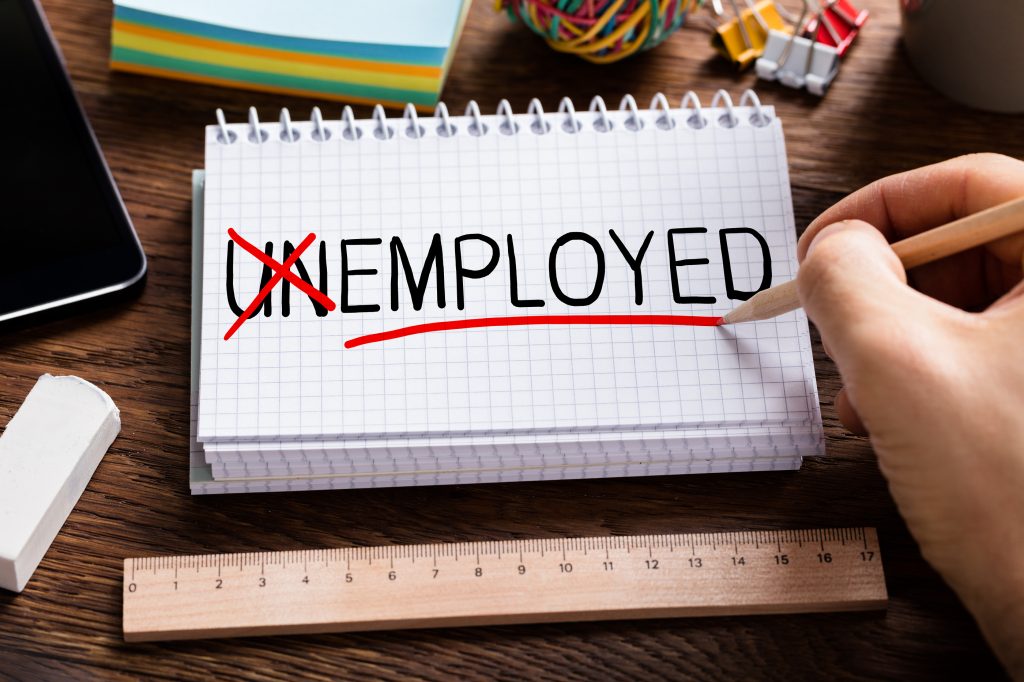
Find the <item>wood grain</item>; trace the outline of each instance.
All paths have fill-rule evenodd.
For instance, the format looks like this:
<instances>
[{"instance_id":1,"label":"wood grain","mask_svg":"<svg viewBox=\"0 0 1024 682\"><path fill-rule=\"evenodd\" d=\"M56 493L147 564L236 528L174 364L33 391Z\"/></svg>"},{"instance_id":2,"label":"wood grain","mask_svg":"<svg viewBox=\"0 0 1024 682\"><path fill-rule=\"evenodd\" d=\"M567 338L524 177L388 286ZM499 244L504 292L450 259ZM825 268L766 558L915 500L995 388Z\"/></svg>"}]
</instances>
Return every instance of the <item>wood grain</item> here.
<instances>
[{"instance_id":1,"label":"wood grain","mask_svg":"<svg viewBox=\"0 0 1024 682\"><path fill-rule=\"evenodd\" d=\"M72 318L2 333L0 423L7 423L40 373L76 373L106 389L121 409L124 429L24 593L0 595L0 676L9 678L224 679L526 677L545 679L728 678L937 678L968 667L979 679L1002 675L969 616L921 558L894 506L867 442L842 431L831 404L841 380L816 340L815 355L828 439L828 457L807 462L799 472L192 498L187 488L187 391L189 344L190 170L203 164L202 131L219 105L237 122L251 103L270 119L285 105L298 117L320 102L113 73L107 69L111 4L108 0L43 0L71 73L149 256L149 284L136 300ZM887 613L780 616L479 628L127 645L121 637L121 570L124 557L415 542L864 525L878 527L891 601ZM917 80L901 51L896 0L860 0L874 13L825 100L769 84L758 86L764 100L777 107L786 128L797 223L803 225L843 195L883 175L969 152L996 151L1024 157L1021 118L973 112L943 99ZM655 51L609 67L594 66L554 51L477 0L459 46L444 97L455 111L475 97L486 111L506 96L519 111L536 95L551 109L563 94L584 102L597 93L612 101L631 91L642 104L659 90L677 101L688 88L707 98L720 86L736 93L755 82L714 58L703 32L688 27ZM339 116L341 107L328 104L324 115Z\"/></svg>"}]
</instances>

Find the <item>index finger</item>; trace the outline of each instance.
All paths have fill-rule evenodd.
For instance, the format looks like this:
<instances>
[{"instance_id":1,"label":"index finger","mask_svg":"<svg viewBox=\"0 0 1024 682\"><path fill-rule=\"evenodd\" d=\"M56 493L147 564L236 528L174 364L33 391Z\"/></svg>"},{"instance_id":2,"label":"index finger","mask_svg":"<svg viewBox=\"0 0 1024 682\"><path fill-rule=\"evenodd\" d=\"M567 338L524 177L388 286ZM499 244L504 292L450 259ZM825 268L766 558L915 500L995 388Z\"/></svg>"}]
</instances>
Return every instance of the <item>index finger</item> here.
<instances>
[{"instance_id":1,"label":"index finger","mask_svg":"<svg viewBox=\"0 0 1024 682\"><path fill-rule=\"evenodd\" d=\"M802 261L811 242L821 229L840 220L859 219L874 225L888 241L893 242L1024 195L1024 161L996 154L976 154L961 157L880 179L843 199L815 219L801 237L798 246L798 259ZM990 246L992 251L1003 262L1019 265L1021 254L1024 249L1024 234L1004 238Z\"/></svg>"}]
</instances>

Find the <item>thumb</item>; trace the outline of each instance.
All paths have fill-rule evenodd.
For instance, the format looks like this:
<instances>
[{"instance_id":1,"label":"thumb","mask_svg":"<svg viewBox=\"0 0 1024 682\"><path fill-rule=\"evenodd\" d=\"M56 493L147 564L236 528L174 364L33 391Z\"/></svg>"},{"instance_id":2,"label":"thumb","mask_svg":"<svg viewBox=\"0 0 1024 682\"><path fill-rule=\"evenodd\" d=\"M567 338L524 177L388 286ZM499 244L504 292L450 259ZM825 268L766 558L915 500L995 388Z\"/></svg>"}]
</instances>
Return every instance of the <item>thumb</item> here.
<instances>
[{"instance_id":1,"label":"thumb","mask_svg":"<svg viewBox=\"0 0 1024 682\"><path fill-rule=\"evenodd\" d=\"M841 364L845 358L895 340L890 335L921 297L906 285L906 276L903 266L881 233L868 223L856 219L831 224L819 232L809 246L798 273L797 286L802 305L827 342L833 357Z\"/></svg>"}]
</instances>

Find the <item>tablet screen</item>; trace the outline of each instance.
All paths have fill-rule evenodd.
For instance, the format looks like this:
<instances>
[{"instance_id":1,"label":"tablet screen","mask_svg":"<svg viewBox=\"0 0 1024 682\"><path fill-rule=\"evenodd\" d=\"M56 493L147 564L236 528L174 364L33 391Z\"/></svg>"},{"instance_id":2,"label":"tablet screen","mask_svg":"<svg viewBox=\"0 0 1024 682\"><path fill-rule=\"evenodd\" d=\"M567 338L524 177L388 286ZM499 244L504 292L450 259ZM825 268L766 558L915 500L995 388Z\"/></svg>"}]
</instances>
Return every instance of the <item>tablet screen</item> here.
<instances>
[{"instance_id":1,"label":"tablet screen","mask_svg":"<svg viewBox=\"0 0 1024 682\"><path fill-rule=\"evenodd\" d=\"M136 239L101 156L75 100L57 56L32 3L21 0L0 0L0 80L7 95L0 109L0 218L6 257L0 273L0 315L106 287L134 276L144 265Z\"/></svg>"}]
</instances>

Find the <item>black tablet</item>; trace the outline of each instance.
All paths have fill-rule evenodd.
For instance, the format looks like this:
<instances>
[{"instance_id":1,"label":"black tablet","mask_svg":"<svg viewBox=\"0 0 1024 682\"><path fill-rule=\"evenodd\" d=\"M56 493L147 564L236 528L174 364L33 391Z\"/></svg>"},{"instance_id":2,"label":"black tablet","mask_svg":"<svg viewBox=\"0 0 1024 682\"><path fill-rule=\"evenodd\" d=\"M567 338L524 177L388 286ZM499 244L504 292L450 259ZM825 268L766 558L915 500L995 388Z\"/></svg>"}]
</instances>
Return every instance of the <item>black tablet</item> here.
<instances>
[{"instance_id":1,"label":"black tablet","mask_svg":"<svg viewBox=\"0 0 1024 682\"><path fill-rule=\"evenodd\" d=\"M0 230L3 236L3 263L0 269L0 322L126 291L142 282L146 271L145 256L95 138L72 89L63 61L39 5L33 0L0 0L0 88L5 92L0 110Z\"/></svg>"}]
</instances>

